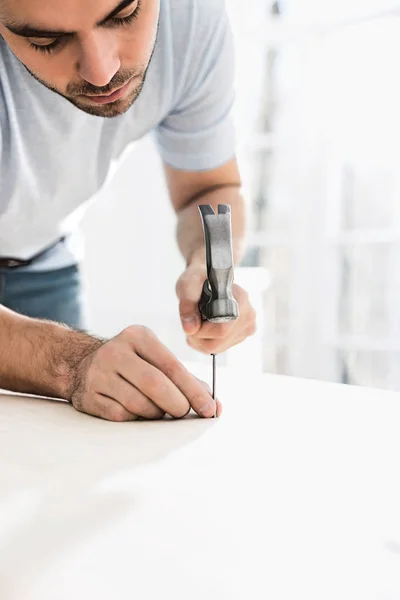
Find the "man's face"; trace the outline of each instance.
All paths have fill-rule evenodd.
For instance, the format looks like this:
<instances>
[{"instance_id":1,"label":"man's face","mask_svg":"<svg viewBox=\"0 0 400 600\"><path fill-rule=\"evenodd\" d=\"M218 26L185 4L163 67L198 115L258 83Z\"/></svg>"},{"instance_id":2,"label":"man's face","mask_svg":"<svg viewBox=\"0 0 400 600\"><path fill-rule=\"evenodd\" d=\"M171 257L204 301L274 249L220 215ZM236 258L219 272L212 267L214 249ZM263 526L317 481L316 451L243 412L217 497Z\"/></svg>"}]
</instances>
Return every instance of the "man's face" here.
<instances>
[{"instance_id":1,"label":"man's face","mask_svg":"<svg viewBox=\"0 0 400 600\"><path fill-rule=\"evenodd\" d=\"M157 36L160 0L0 0L0 33L12 51L34 77L50 89L66 98L76 106L89 114L105 117L112 117L124 113L137 98L142 88Z\"/></svg>"}]
</instances>

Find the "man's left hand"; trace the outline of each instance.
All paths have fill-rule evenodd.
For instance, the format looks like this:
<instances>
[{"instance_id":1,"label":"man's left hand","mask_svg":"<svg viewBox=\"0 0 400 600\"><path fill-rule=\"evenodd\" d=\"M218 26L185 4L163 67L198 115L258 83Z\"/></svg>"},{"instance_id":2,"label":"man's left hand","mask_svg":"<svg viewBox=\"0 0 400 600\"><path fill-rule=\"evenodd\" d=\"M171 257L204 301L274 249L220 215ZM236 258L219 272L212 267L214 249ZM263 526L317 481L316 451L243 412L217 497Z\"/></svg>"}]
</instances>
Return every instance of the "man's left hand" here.
<instances>
[{"instance_id":1,"label":"man's left hand","mask_svg":"<svg viewBox=\"0 0 400 600\"><path fill-rule=\"evenodd\" d=\"M183 328L187 336L187 343L194 349L207 354L219 354L240 343L255 333L256 329L256 314L249 300L248 293L235 283L232 288L233 294L239 306L239 318L231 322L217 324L206 321L202 321L198 306L204 283L207 278L206 268L201 265L193 264L188 266L177 282L176 291L180 303L179 308Z\"/></svg>"}]
</instances>

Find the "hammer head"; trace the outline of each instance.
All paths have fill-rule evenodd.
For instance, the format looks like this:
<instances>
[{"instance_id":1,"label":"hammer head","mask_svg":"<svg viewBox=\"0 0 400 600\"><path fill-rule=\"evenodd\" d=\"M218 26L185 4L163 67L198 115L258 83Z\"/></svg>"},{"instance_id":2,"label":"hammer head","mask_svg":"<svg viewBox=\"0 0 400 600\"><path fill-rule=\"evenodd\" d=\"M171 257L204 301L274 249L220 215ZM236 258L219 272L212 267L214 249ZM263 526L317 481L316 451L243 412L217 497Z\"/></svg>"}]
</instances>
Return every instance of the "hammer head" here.
<instances>
[{"instance_id":1,"label":"hammer head","mask_svg":"<svg viewBox=\"0 0 400 600\"><path fill-rule=\"evenodd\" d=\"M202 219L205 240L206 254L207 278L204 284L201 298L199 304L199 309L203 320L218 323L228 322L237 319L239 315L238 302L233 298L232 287L234 279L234 269L232 245L231 210L229 205L221 204L218 208L218 215L215 214L213 208L209 205L200 205L199 209Z\"/></svg>"}]
</instances>

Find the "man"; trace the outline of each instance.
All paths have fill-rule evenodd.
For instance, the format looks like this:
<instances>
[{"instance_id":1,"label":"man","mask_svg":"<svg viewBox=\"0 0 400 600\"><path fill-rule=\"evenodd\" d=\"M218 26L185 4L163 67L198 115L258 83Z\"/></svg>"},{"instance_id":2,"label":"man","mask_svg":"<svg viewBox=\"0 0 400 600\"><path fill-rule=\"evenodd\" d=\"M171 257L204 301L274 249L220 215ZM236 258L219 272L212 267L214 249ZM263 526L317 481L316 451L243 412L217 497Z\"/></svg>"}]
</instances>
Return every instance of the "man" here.
<instances>
[{"instance_id":1,"label":"man","mask_svg":"<svg viewBox=\"0 0 400 600\"><path fill-rule=\"evenodd\" d=\"M108 420L159 419L166 413L180 419L193 409L206 419L222 412L202 383L193 377L149 329L133 325L111 340L99 340L83 331L79 298L79 256L74 246L74 228L86 202L102 187L112 164L131 142L154 130L164 164L171 201L177 215L177 240L187 266L176 287L183 327L190 347L209 354L223 352L255 332L255 315L245 291L235 285L234 292L240 308L240 318L232 324L202 324L197 307L206 275L203 233L197 206L201 204L231 204L235 261L241 256L245 227L244 204L240 194L240 177L235 157L233 128L229 114L233 99L233 47L223 0L0 0L0 388L65 398L79 410Z\"/></svg>"}]
</instances>

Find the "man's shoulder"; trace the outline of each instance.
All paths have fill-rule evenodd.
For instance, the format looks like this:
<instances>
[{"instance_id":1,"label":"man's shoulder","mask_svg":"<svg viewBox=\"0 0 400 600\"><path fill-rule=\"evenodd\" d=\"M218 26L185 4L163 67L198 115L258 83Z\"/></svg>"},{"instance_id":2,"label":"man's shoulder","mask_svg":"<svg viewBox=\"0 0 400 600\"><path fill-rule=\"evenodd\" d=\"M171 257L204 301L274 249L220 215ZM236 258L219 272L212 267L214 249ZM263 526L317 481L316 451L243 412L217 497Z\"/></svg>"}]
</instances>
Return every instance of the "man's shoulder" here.
<instances>
[{"instance_id":1,"label":"man's shoulder","mask_svg":"<svg viewBox=\"0 0 400 600\"><path fill-rule=\"evenodd\" d=\"M174 68L178 75L184 77L189 75L187 69L190 64L193 69L204 61L214 60L216 56L212 57L214 44L218 29L223 28L227 18L225 0L164 0L163 8L165 9L164 17L169 24L170 34L169 44L173 54Z\"/></svg>"},{"instance_id":2,"label":"man's shoulder","mask_svg":"<svg viewBox=\"0 0 400 600\"><path fill-rule=\"evenodd\" d=\"M166 0L165 4L169 13L169 17L175 33L184 32L180 29L191 25L195 27L195 32L200 34L200 29L210 25L219 17L223 15L225 10L226 0Z\"/></svg>"}]
</instances>

